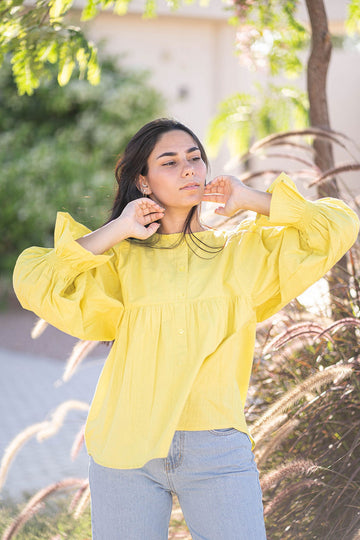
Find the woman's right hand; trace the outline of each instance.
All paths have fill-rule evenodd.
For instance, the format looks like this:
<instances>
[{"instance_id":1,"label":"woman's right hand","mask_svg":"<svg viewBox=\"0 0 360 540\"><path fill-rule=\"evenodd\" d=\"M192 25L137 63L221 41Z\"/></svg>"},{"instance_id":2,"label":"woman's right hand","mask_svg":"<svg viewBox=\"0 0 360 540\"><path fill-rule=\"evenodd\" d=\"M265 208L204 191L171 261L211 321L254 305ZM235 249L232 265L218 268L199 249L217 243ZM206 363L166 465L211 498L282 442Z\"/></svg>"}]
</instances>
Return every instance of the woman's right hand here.
<instances>
[{"instance_id":1,"label":"woman's right hand","mask_svg":"<svg viewBox=\"0 0 360 540\"><path fill-rule=\"evenodd\" d=\"M151 199L146 197L134 200L127 204L120 216L113 221L119 222L119 227L126 235L126 237L131 237L139 239L146 239L153 235L157 230L161 224L154 222L164 217L165 209Z\"/></svg>"},{"instance_id":2,"label":"woman's right hand","mask_svg":"<svg viewBox=\"0 0 360 540\"><path fill-rule=\"evenodd\" d=\"M160 225L154 222L163 218L165 209L154 201L148 198L139 198L128 203L118 218L116 218L102 227L78 239L77 242L83 247L95 255L101 254L112 248L116 244L129 237L140 239L147 239L156 232Z\"/></svg>"}]
</instances>

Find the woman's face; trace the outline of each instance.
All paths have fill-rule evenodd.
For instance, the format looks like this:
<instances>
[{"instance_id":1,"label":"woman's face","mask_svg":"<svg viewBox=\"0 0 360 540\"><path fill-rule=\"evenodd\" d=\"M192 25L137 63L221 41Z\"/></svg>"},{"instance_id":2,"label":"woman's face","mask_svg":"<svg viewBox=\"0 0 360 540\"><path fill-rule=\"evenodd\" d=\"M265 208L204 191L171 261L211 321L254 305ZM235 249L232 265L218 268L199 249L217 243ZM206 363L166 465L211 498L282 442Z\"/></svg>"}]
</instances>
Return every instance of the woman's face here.
<instances>
[{"instance_id":1,"label":"woman's face","mask_svg":"<svg viewBox=\"0 0 360 540\"><path fill-rule=\"evenodd\" d=\"M201 157L200 150L190 134L181 130L172 130L162 135L156 144L148 159L148 172L146 176L140 176L140 188L154 200L166 208L191 208L201 202L204 190L206 175L206 166ZM147 190L142 186L146 184Z\"/></svg>"}]
</instances>

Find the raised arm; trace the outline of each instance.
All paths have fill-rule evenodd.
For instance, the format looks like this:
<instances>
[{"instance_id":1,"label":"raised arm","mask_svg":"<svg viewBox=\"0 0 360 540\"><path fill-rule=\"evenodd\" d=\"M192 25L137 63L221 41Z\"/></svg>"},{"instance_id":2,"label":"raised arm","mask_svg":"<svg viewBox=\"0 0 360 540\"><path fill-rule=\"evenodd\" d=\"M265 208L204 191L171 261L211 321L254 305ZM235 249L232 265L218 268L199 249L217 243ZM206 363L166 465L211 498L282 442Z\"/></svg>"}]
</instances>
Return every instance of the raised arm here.
<instances>
[{"instance_id":1,"label":"raised arm","mask_svg":"<svg viewBox=\"0 0 360 540\"><path fill-rule=\"evenodd\" d=\"M150 199L146 198L141 198L133 201L128 204L119 217L113 220L102 227L78 239L77 242L85 249L96 255L104 253L123 240L130 237L141 239L146 239L156 232L159 226L155 221L161 219L164 215L164 209L159 205Z\"/></svg>"},{"instance_id":2,"label":"raised arm","mask_svg":"<svg viewBox=\"0 0 360 540\"><path fill-rule=\"evenodd\" d=\"M272 196L269 216L258 215L255 220L245 220L239 227L234 239L234 270L239 279L239 286L250 295L259 321L271 316L324 275L346 252L355 242L359 229L359 218L341 199L325 198L314 201L308 201L298 191L295 185L287 175L283 173L268 187Z\"/></svg>"}]
</instances>

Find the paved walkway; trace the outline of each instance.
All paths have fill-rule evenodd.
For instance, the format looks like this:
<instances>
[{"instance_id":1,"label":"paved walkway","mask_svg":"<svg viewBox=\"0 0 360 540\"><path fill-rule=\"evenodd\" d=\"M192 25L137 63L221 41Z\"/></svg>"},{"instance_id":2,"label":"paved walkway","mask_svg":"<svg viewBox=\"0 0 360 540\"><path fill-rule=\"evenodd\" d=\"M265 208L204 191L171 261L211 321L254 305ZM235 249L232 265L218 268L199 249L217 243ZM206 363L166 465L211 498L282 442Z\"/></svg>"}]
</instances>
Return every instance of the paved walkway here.
<instances>
[{"instance_id":1,"label":"paved walkway","mask_svg":"<svg viewBox=\"0 0 360 540\"><path fill-rule=\"evenodd\" d=\"M66 359L76 340L52 328L46 329L44 334L35 341L30 339L30 330L36 320L34 315L25 311L15 310L8 313L0 313L0 460L9 443L20 431L34 423L41 422L48 419L57 406L64 401L72 399L90 402L105 358L108 351L104 346L97 347L89 358L85 359L71 380L66 383L59 383L62 375ZM69 411L63 426L56 435L40 443L33 437L19 451L9 470L6 482L0 495L0 501L9 497L18 500L40 488L66 477L87 477L88 460L85 448L83 448L75 461L70 460L70 452L74 439L86 418L86 411Z\"/></svg>"}]
</instances>

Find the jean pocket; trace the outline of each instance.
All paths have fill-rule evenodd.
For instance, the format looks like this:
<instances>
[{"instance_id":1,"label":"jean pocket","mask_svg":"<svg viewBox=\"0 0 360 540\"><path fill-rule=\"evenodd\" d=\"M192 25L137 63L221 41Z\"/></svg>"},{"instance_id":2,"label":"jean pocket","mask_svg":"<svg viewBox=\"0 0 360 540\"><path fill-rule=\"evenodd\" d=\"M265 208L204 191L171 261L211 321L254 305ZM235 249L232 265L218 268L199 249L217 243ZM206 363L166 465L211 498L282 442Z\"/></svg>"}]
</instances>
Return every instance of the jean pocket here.
<instances>
[{"instance_id":1,"label":"jean pocket","mask_svg":"<svg viewBox=\"0 0 360 540\"><path fill-rule=\"evenodd\" d=\"M231 427L229 428L224 428L214 429L208 430L208 432L214 435L219 436L225 436L240 432L235 428Z\"/></svg>"}]
</instances>

